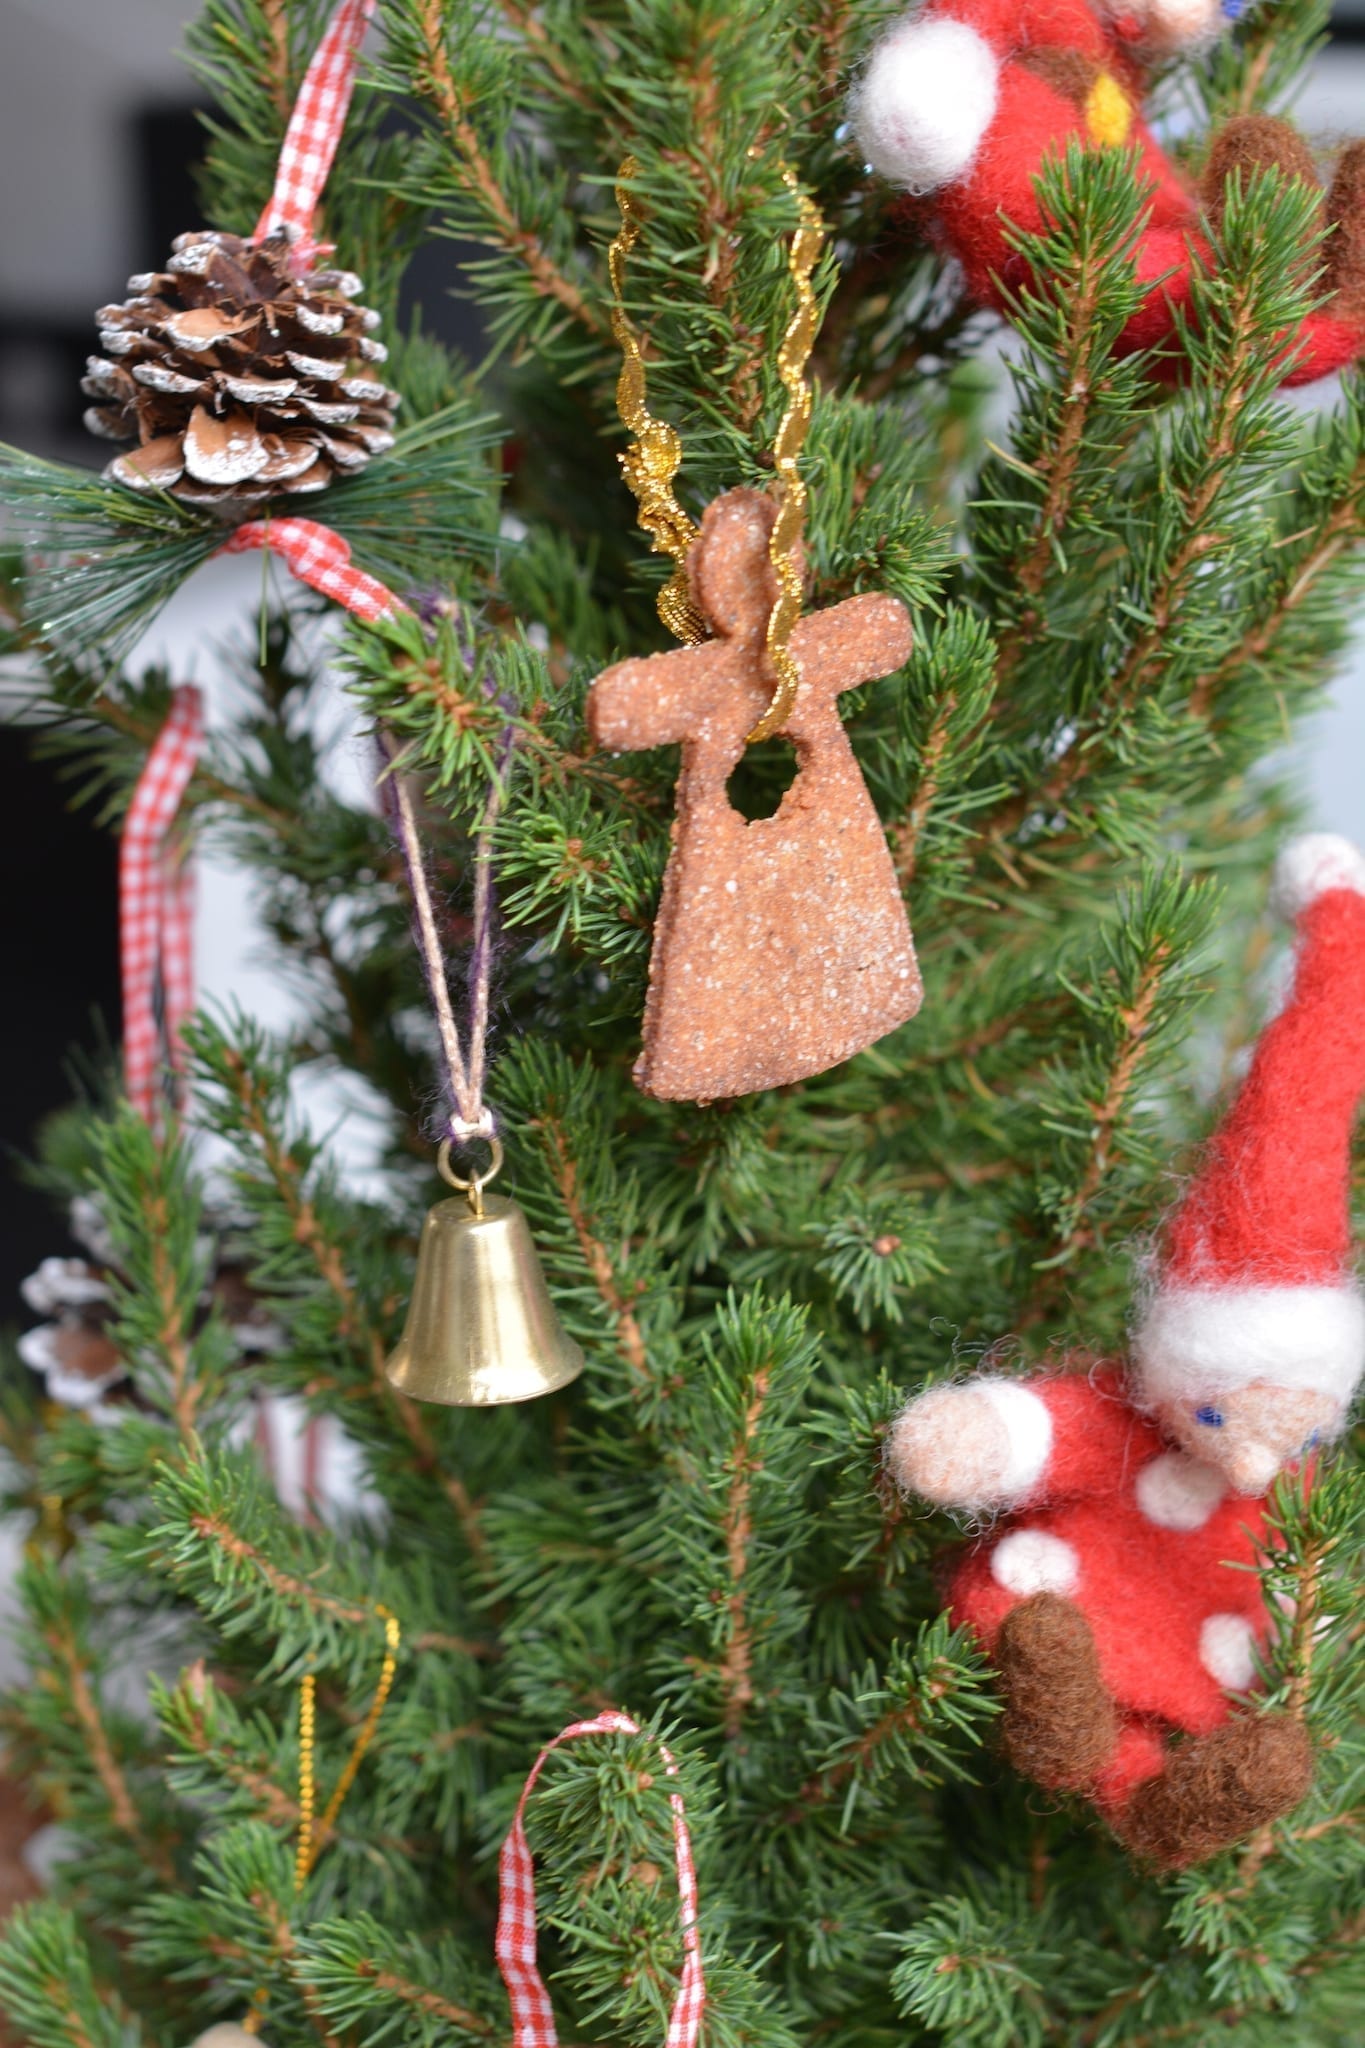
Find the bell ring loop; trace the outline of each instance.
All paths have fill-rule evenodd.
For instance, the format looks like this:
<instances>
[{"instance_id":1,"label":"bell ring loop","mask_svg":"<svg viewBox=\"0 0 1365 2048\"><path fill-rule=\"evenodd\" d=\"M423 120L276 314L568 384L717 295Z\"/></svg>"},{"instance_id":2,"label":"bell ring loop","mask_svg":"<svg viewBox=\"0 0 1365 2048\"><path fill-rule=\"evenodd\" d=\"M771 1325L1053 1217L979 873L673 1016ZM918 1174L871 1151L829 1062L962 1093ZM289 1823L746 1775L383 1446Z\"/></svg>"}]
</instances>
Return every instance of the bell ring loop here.
<instances>
[{"instance_id":1,"label":"bell ring loop","mask_svg":"<svg viewBox=\"0 0 1365 2048\"><path fill-rule=\"evenodd\" d=\"M498 1176L504 1161L504 1148L498 1137L492 1136L484 1140L472 1140L464 1142L483 1142L488 1145L490 1156L488 1167L482 1174L475 1174L466 1179L458 1176L451 1167L450 1156L454 1141L447 1137L439 1146L437 1164L439 1173L452 1188L468 1195L471 1208L476 1215L482 1215L482 1191Z\"/></svg>"}]
</instances>

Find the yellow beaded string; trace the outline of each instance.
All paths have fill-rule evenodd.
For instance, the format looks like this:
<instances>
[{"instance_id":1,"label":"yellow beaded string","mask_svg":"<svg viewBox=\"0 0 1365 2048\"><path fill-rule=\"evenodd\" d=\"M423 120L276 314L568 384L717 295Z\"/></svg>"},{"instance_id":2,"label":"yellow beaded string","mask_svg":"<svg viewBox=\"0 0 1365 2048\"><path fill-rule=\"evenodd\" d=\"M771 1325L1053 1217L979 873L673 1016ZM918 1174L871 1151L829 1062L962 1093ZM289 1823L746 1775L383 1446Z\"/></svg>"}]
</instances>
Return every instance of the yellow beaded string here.
<instances>
[{"instance_id":1,"label":"yellow beaded string","mask_svg":"<svg viewBox=\"0 0 1365 2048\"><path fill-rule=\"evenodd\" d=\"M401 1641L401 1625L389 1609L377 1604L374 1611L385 1622L385 1653L375 1694L336 1787L319 1822L315 1822L316 1784L316 1676L307 1672L299 1683L299 1827L295 1862L294 1889L296 1897L302 1892L321 1848L330 1834L375 1733L394 1680ZM243 2032L254 2037L260 2032L268 2002L268 1992L262 1987L253 1994L250 2007L241 2024Z\"/></svg>"},{"instance_id":2,"label":"yellow beaded string","mask_svg":"<svg viewBox=\"0 0 1365 2048\"><path fill-rule=\"evenodd\" d=\"M779 590L766 629L766 652L776 686L772 702L747 738L750 743L768 737L788 720L799 688L800 670L789 643L802 609L801 544L808 494L798 466L811 418L812 398L805 374L820 320L811 278L825 240L824 219L789 167L782 174L797 203L801 220L787 258L797 301L778 350L777 366L788 400L773 449L778 513L768 548ZM685 644L698 644L708 637L707 627L692 598L685 564L698 529L674 496L673 483L684 456L677 430L653 417L647 406L645 369L639 339L624 308L626 262L640 235L642 219L627 185L639 166L630 156L621 164L615 194L622 225L609 251L613 331L623 356L616 397L620 417L635 438L620 459L625 480L637 499L639 524L650 535L654 552L668 552L678 566L656 601L661 621Z\"/></svg>"},{"instance_id":3,"label":"yellow beaded string","mask_svg":"<svg viewBox=\"0 0 1365 2048\"><path fill-rule=\"evenodd\" d=\"M384 1620L386 1649L375 1694L336 1786L318 1823L314 1821L316 1794L315 1763L315 1728L316 1676L306 1673L300 1684L299 1747L299 1828L295 1867L295 1894L302 1893L320 1848L330 1834L374 1736L394 1681L401 1638L400 1623L389 1609L377 1605L375 1613Z\"/></svg>"}]
</instances>

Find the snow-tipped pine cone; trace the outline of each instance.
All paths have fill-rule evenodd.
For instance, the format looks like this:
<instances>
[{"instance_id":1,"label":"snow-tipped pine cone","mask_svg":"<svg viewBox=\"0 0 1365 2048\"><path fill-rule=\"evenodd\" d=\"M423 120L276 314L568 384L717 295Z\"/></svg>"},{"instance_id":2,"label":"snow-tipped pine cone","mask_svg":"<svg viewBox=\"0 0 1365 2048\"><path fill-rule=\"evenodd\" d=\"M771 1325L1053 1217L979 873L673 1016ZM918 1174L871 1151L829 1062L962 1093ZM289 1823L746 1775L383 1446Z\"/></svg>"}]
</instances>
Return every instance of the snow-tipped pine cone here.
<instances>
[{"instance_id":1,"label":"snow-tipped pine cone","mask_svg":"<svg viewBox=\"0 0 1365 2048\"><path fill-rule=\"evenodd\" d=\"M165 271L130 278L128 301L98 311L103 357L91 357L82 388L93 401L85 423L100 436L140 444L111 461L105 475L134 488L168 490L183 501L234 517L276 495L313 493L391 446L398 396L371 374L388 352L373 336L378 316L353 302L363 285L356 275L341 270L293 271L290 238L281 232L257 242L222 232L180 235Z\"/></svg>"}]
</instances>

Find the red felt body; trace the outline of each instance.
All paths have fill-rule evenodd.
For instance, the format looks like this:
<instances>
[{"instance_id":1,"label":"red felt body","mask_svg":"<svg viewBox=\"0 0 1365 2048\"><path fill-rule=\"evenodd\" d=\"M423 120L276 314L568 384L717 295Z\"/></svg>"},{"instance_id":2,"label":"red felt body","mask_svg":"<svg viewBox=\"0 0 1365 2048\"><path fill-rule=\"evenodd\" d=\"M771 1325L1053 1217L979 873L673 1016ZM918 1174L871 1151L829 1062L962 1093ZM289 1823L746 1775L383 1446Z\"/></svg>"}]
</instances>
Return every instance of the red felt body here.
<instances>
[{"instance_id":1,"label":"red felt body","mask_svg":"<svg viewBox=\"0 0 1365 2048\"><path fill-rule=\"evenodd\" d=\"M1101 1808L1120 1806L1136 1783L1162 1769L1162 1739L1173 1728L1200 1735L1219 1725L1229 1712L1229 1696L1200 1662L1200 1626L1212 1615L1241 1615L1264 1643L1270 1629L1259 1578L1251 1566L1266 1529L1263 1501L1229 1492L1197 1530L1159 1527L1139 1508L1134 1487L1144 1467L1172 1450L1153 1423L1128 1404L1118 1368L1104 1367L1089 1375L1068 1374L1028 1383L1049 1409L1053 1426L1052 1454L1028 1505L995 1524L959 1565L952 1583L950 1609L954 1624L972 1626L989 1652L1005 1616L1022 1598L992 1578L991 1557L1000 1539L1018 1528L1043 1531L1068 1543L1079 1559L1079 1579L1069 1595L1093 1630L1103 1681L1128 1722L1117 1759L1097 1789Z\"/></svg>"},{"instance_id":2,"label":"red felt body","mask_svg":"<svg viewBox=\"0 0 1365 2048\"><path fill-rule=\"evenodd\" d=\"M1036 233L1044 227L1034 183L1046 157L1063 155L1069 140L1088 142L1078 106L1018 60L1026 47L1078 52L1100 63L1139 105L1143 82L1131 48L1138 33L1136 23L1102 21L1083 0L1042 0L1023 6L1009 0L950 0L924 17L961 21L987 42L1001 62L996 110L966 177L942 190L934 201L940 238L963 265L972 294L1004 311L1006 295L1029 282L1027 268L1007 240L1008 225ZM1176 341L1178 316L1188 308L1194 266L1210 254L1200 227L1198 199L1136 113L1129 142L1139 153L1141 173L1154 186L1150 217L1137 251L1138 280L1152 286L1141 311L1125 327L1115 353L1122 355ZM1365 332L1359 324L1319 310L1285 344L1292 357L1283 380L1286 385L1304 384L1349 367L1365 347Z\"/></svg>"}]
</instances>

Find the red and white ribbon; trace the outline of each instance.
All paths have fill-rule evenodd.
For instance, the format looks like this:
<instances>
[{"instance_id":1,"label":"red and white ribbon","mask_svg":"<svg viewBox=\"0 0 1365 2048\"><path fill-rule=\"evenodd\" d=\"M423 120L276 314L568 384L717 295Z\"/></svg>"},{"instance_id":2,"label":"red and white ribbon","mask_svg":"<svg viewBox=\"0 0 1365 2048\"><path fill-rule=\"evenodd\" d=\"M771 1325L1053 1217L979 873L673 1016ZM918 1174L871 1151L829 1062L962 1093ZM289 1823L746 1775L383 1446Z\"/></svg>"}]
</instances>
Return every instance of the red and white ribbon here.
<instances>
[{"instance_id":1,"label":"red and white ribbon","mask_svg":"<svg viewBox=\"0 0 1365 2048\"><path fill-rule=\"evenodd\" d=\"M171 711L145 763L127 813L120 846L120 946L123 1007L125 1084L129 1099L149 1123L156 1124L163 1099L162 1078L166 1067L178 1074L182 1063L181 1030L194 1004L193 933L193 875L187 855L175 856L169 844L170 831L203 747L203 717L200 690L188 684L175 690ZM162 1017L156 1012L159 986Z\"/></svg>"},{"instance_id":2,"label":"red and white ribbon","mask_svg":"<svg viewBox=\"0 0 1365 2048\"><path fill-rule=\"evenodd\" d=\"M303 518L288 517L248 522L235 531L219 552L234 553L264 548L278 554L298 578L371 624L404 607L384 583L351 565L351 547L342 536L325 525Z\"/></svg>"},{"instance_id":3,"label":"red and white ribbon","mask_svg":"<svg viewBox=\"0 0 1365 2048\"><path fill-rule=\"evenodd\" d=\"M608 1711L592 1719L571 1724L542 1750L526 1781L499 1859L500 1902L495 1947L498 1966L507 1989L512 2011L512 2048L559 2048L549 1997L537 1966L536 1913L533 1864L524 1826L525 1808L548 1756L563 1743L579 1737L610 1733L639 1734L639 1724L622 1712ZM705 2001L703 1968L697 1924L698 1904L696 1876L682 1796L670 1793L685 1957L678 1993L669 2020L665 2048L692 2048L698 2037ZM668 1749L660 1744L668 1776L677 1776L677 1764Z\"/></svg>"},{"instance_id":4,"label":"red and white ribbon","mask_svg":"<svg viewBox=\"0 0 1365 2048\"><path fill-rule=\"evenodd\" d=\"M256 226L257 240L281 229L296 235L295 261L304 267L318 251L311 238L314 216L336 154L354 89L361 44L376 0L340 0L307 70L288 125L277 168L274 191Z\"/></svg>"}]
</instances>

